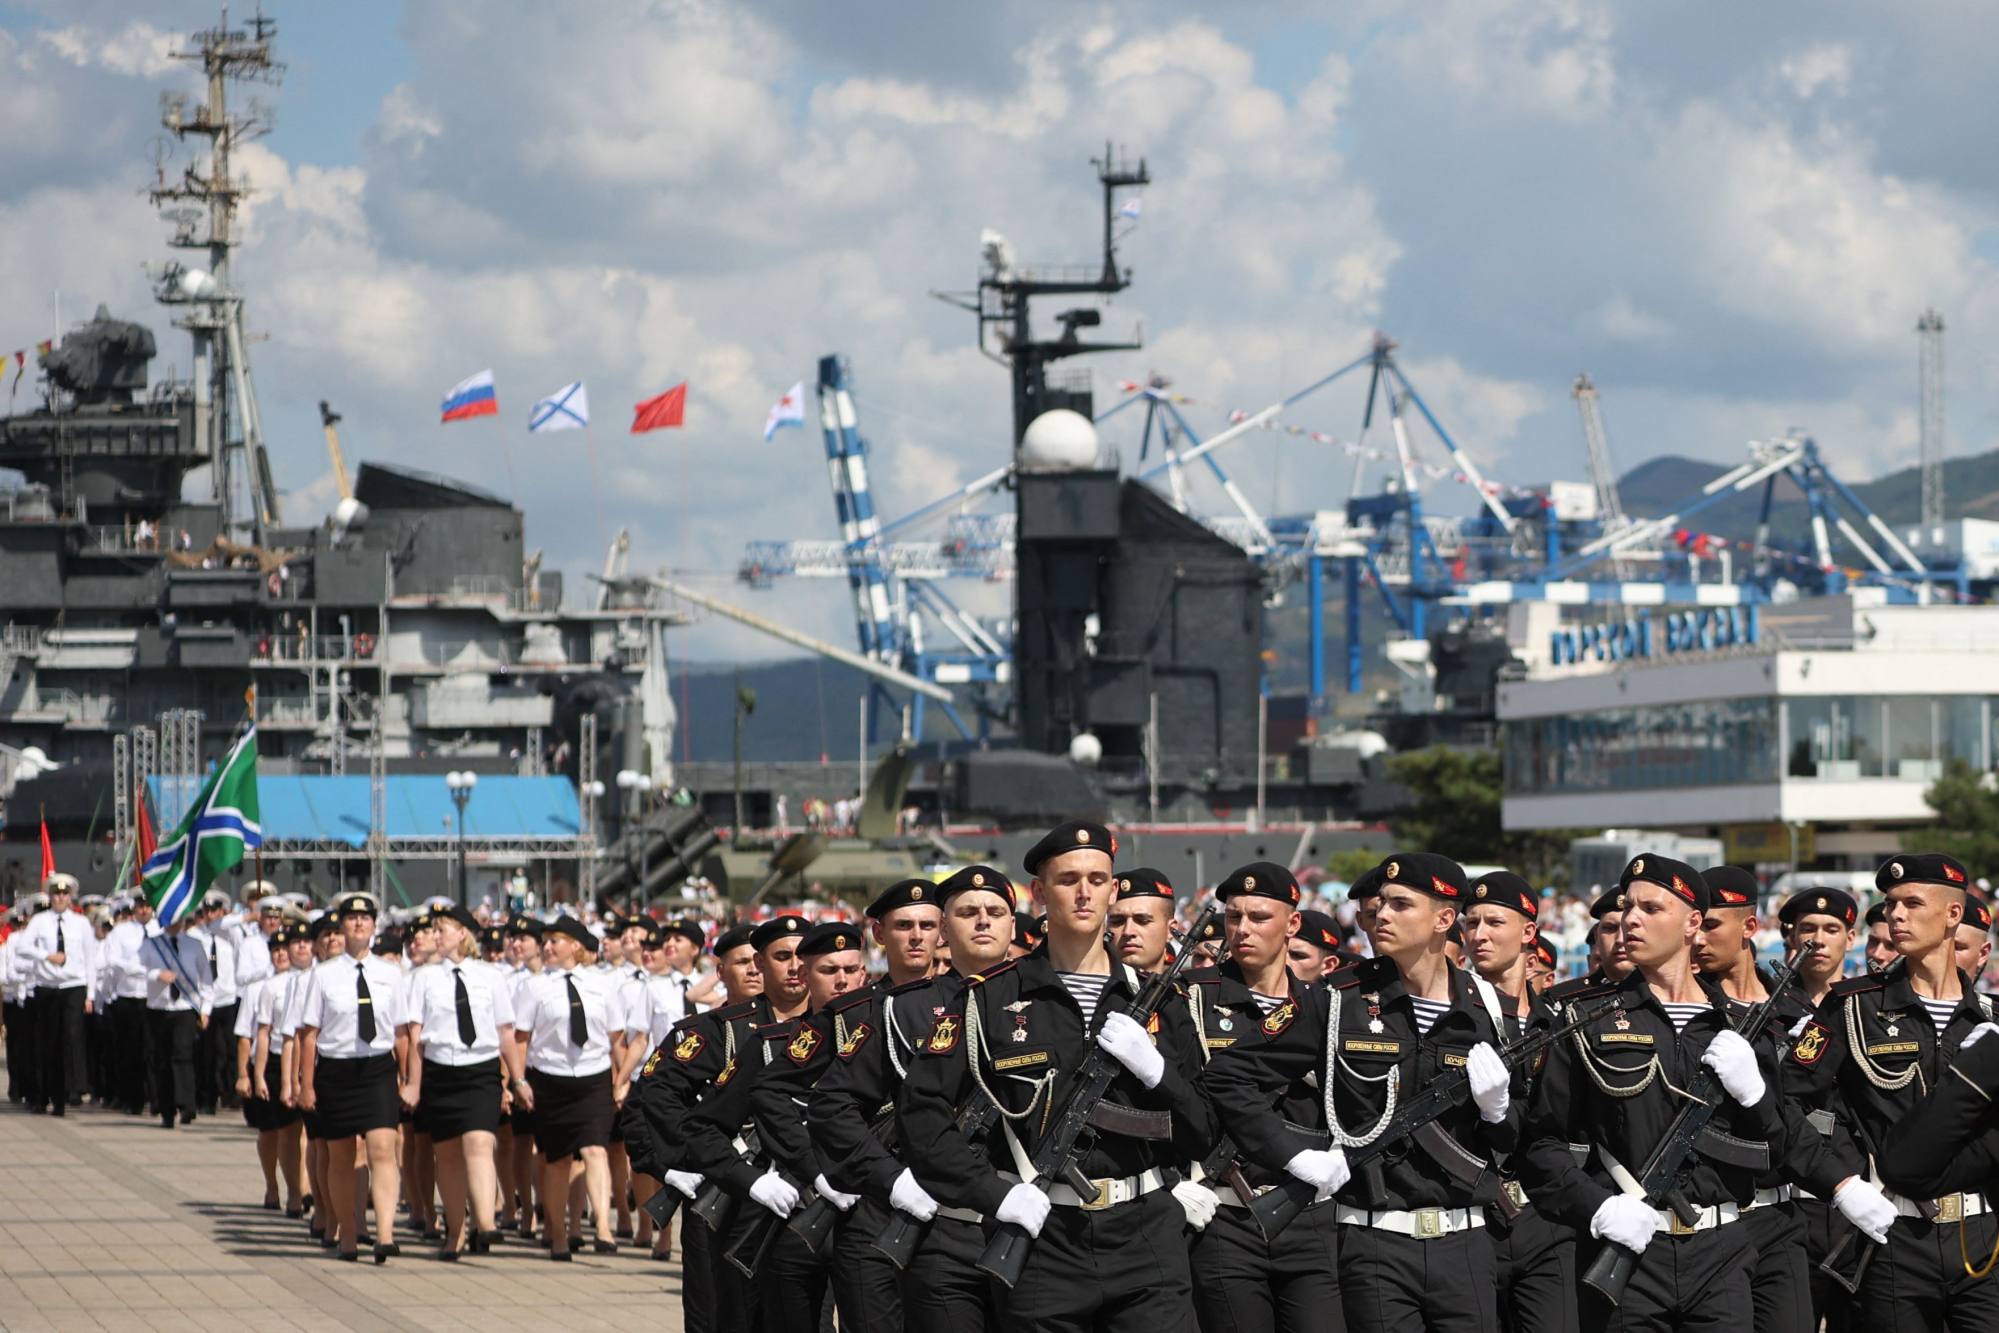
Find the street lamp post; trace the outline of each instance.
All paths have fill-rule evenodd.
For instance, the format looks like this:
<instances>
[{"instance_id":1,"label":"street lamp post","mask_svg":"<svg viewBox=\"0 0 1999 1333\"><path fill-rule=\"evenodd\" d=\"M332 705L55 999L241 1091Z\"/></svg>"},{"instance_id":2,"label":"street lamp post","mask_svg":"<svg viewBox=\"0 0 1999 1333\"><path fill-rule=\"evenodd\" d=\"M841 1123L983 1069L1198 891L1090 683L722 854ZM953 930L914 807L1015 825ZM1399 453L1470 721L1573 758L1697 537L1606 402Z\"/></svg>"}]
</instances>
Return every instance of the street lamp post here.
<instances>
[{"instance_id":1,"label":"street lamp post","mask_svg":"<svg viewBox=\"0 0 1999 1333\"><path fill-rule=\"evenodd\" d=\"M648 850L643 821L647 797L653 786L651 775L626 768L616 775L616 783L625 794L626 819L636 825L639 860L639 872L627 905L629 912L639 911L648 869ZM626 855L628 869L631 853L628 843Z\"/></svg>"},{"instance_id":2,"label":"street lamp post","mask_svg":"<svg viewBox=\"0 0 1999 1333\"><path fill-rule=\"evenodd\" d=\"M446 773L446 784L457 811L457 896L461 905L469 909L469 878L465 844L466 828L466 809L478 780L477 773L467 770Z\"/></svg>"}]
</instances>

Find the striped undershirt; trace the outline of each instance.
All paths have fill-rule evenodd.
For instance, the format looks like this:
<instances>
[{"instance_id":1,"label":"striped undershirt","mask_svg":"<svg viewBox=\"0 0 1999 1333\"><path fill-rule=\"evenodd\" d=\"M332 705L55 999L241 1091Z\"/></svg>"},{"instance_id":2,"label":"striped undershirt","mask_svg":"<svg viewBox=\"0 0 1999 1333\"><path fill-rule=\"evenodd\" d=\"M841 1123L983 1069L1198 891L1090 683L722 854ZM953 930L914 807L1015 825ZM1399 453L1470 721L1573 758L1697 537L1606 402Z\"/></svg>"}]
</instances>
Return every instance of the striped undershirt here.
<instances>
[{"instance_id":1,"label":"striped undershirt","mask_svg":"<svg viewBox=\"0 0 1999 1333\"><path fill-rule=\"evenodd\" d=\"M1263 1014L1268 1015L1284 1002L1284 997L1269 995L1259 992L1251 991L1252 997L1258 1008Z\"/></svg>"},{"instance_id":2,"label":"striped undershirt","mask_svg":"<svg viewBox=\"0 0 1999 1333\"><path fill-rule=\"evenodd\" d=\"M1109 979L1108 974L1084 974L1060 972L1058 976L1068 992L1082 1010L1086 1030L1093 1023L1096 1010Z\"/></svg>"},{"instance_id":3,"label":"striped undershirt","mask_svg":"<svg viewBox=\"0 0 1999 1333\"><path fill-rule=\"evenodd\" d=\"M1662 1002L1662 1006L1674 1027L1676 1034L1683 1032L1686 1025L1696 1016L1710 1007L1706 1002L1682 1003Z\"/></svg>"},{"instance_id":4,"label":"striped undershirt","mask_svg":"<svg viewBox=\"0 0 1999 1333\"><path fill-rule=\"evenodd\" d=\"M1929 1013L1939 1036L1943 1034L1952 1016L1955 1012L1959 1002L1954 1000L1936 1000L1923 997L1918 997L1925 1008Z\"/></svg>"},{"instance_id":5,"label":"striped undershirt","mask_svg":"<svg viewBox=\"0 0 1999 1333\"><path fill-rule=\"evenodd\" d=\"M1411 996L1409 998L1420 1035L1427 1035L1436 1021L1450 1009L1450 1002L1446 1000L1436 1000Z\"/></svg>"}]
</instances>

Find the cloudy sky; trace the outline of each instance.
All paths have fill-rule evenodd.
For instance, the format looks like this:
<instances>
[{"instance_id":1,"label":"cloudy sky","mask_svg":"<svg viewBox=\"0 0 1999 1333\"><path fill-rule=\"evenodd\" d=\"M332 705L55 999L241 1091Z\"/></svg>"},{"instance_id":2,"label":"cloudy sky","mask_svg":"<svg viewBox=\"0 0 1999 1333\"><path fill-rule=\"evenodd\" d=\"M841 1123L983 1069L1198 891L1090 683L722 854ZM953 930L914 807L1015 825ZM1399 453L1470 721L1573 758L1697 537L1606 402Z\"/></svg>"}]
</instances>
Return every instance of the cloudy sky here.
<instances>
[{"instance_id":1,"label":"cloudy sky","mask_svg":"<svg viewBox=\"0 0 1999 1333\"><path fill-rule=\"evenodd\" d=\"M291 521L324 513L334 492L312 405L323 396L344 412L346 452L462 475L517 498L536 546L580 583L617 527L632 529L639 568L671 567L800 627L851 642L845 594L824 582L753 592L729 583L747 539L835 535L817 431L759 438L768 405L830 350L851 358L883 513L909 509L1004 461L1008 445L1006 375L974 347L970 318L927 295L976 281L980 228L998 227L1026 262L1092 259L1097 201L1089 160L1109 138L1146 157L1155 179L1122 253L1139 281L1106 310L1103 333L1144 332L1145 351L1094 362L1101 406L1124 375L1168 374L1204 432L1355 357L1377 327L1398 337L1408 373L1482 467L1522 485L1585 475L1569 382L1584 368L1598 379L1620 467L1666 452L1734 460L1747 440L1805 427L1858 479L1914 460L1917 314L1933 303L1948 320L1951 449L1982 452L1999 436L1999 166L1990 150L1999 21L1984 4L1640 5L1581 0L1363 0L1337 7L1272 0L1206 5L991 0L979 7L886 0L346 0L338 6L267 0L287 69L273 132L243 159L256 190L242 263L259 385ZM169 362L187 347L147 299L139 263L167 252L143 195L160 90L192 86L168 51L215 8L185 0L0 3L6 122L0 137L0 351L32 343L100 302L154 324ZM1267 513L1337 507L1350 481L1346 455L1309 439L1263 433L1231 448L1226 465ZM526 434L529 402L577 377L587 380L595 423L587 436ZM457 379L490 365L499 383L501 418L440 428L437 401ZM691 387L686 431L629 436L630 404L685 378ZM1286 420L1348 440L1358 432L1358 383L1302 402ZM677 638L683 657L772 656L765 641L711 622ZM1444 480L1433 503L1462 510L1467 497ZM1001 609L1001 591L969 589L973 604ZM1133 463L1136 439L1106 430Z\"/></svg>"}]
</instances>

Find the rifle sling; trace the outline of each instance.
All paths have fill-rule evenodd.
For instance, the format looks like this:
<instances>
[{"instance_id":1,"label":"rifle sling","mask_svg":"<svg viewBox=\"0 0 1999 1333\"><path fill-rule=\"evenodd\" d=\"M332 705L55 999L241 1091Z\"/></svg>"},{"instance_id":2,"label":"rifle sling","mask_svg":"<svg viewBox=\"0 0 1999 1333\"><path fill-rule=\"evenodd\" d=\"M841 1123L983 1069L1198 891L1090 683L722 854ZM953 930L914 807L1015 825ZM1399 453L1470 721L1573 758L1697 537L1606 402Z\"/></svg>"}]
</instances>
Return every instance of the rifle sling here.
<instances>
[{"instance_id":1,"label":"rifle sling","mask_svg":"<svg viewBox=\"0 0 1999 1333\"><path fill-rule=\"evenodd\" d=\"M1102 1131L1130 1138L1159 1141L1171 1139L1172 1117L1169 1111L1145 1111L1100 1099L1090 1109L1086 1118L1089 1124Z\"/></svg>"}]
</instances>

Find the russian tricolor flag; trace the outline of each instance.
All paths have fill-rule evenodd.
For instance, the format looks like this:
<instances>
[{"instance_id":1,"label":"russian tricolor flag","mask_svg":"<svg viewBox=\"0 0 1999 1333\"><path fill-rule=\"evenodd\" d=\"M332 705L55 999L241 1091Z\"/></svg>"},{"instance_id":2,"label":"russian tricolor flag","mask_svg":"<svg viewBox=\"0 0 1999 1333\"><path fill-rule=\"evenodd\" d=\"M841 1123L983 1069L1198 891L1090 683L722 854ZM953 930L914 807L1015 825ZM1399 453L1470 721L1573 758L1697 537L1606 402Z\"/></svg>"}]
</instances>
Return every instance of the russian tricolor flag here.
<instances>
[{"instance_id":1,"label":"russian tricolor flag","mask_svg":"<svg viewBox=\"0 0 1999 1333\"><path fill-rule=\"evenodd\" d=\"M451 390L442 403L442 424L481 416L498 414L493 373L489 368L462 381Z\"/></svg>"}]
</instances>

